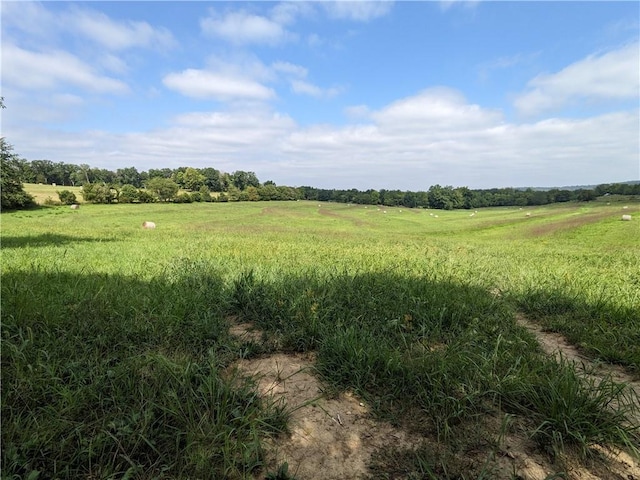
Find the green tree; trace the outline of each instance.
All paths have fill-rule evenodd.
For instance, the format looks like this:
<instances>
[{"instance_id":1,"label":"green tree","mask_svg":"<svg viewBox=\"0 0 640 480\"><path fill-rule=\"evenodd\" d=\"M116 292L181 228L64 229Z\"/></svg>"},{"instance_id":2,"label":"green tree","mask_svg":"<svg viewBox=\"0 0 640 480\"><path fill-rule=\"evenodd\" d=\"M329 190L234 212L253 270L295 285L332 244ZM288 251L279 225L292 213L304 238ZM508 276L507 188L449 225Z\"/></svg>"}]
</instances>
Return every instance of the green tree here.
<instances>
[{"instance_id":1,"label":"green tree","mask_svg":"<svg viewBox=\"0 0 640 480\"><path fill-rule=\"evenodd\" d=\"M118 200L118 191L114 188L105 184L89 183L85 183L82 188L82 194L85 201L93 203L99 203L110 204Z\"/></svg>"},{"instance_id":2,"label":"green tree","mask_svg":"<svg viewBox=\"0 0 640 480\"><path fill-rule=\"evenodd\" d=\"M182 174L182 184L184 188L193 192L198 191L201 187L205 185L206 177L194 168L188 167Z\"/></svg>"},{"instance_id":3,"label":"green tree","mask_svg":"<svg viewBox=\"0 0 640 480\"><path fill-rule=\"evenodd\" d=\"M61 203L64 205L71 205L77 202L76 196L74 193L68 190L57 191Z\"/></svg>"},{"instance_id":4,"label":"green tree","mask_svg":"<svg viewBox=\"0 0 640 480\"><path fill-rule=\"evenodd\" d=\"M155 194L160 201L172 201L176 196L179 190L179 186L173 181L171 179L159 177L154 177L147 181L146 188L150 191Z\"/></svg>"},{"instance_id":5,"label":"green tree","mask_svg":"<svg viewBox=\"0 0 640 480\"><path fill-rule=\"evenodd\" d=\"M137 188L141 187L141 175L135 167L129 167L125 168L116 170L116 181L122 185L129 184Z\"/></svg>"},{"instance_id":6,"label":"green tree","mask_svg":"<svg viewBox=\"0 0 640 480\"><path fill-rule=\"evenodd\" d=\"M254 172L236 171L231 175L233 185L240 190L245 190L248 186L259 187L260 183Z\"/></svg>"},{"instance_id":7,"label":"green tree","mask_svg":"<svg viewBox=\"0 0 640 480\"><path fill-rule=\"evenodd\" d=\"M126 184L121 187L119 194L118 201L120 203L133 203L139 200L139 194L138 190L134 185L130 184Z\"/></svg>"},{"instance_id":8,"label":"green tree","mask_svg":"<svg viewBox=\"0 0 640 480\"><path fill-rule=\"evenodd\" d=\"M35 204L33 197L24 191L20 176L21 170L20 160L16 154L12 153L13 147L2 137L0 140L0 174L1 184L0 188L1 204L1 209L19 209L33 207ZM1 107L4 108L4 102Z\"/></svg>"},{"instance_id":9,"label":"green tree","mask_svg":"<svg viewBox=\"0 0 640 480\"><path fill-rule=\"evenodd\" d=\"M221 175L220 171L210 167L209 167L198 170L205 178L205 184L211 192L220 192L224 190L221 179Z\"/></svg>"}]
</instances>

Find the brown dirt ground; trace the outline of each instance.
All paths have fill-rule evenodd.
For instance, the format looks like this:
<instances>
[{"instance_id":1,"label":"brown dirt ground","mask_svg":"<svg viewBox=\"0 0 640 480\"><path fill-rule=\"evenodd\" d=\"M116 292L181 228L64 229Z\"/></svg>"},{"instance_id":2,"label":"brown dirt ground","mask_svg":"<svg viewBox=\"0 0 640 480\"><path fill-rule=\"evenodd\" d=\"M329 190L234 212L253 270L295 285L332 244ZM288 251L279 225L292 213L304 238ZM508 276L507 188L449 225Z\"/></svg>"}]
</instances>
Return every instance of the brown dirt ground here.
<instances>
[{"instance_id":1,"label":"brown dirt ground","mask_svg":"<svg viewBox=\"0 0 640 480\"><path fill-rule=\"evenodd\" d=\"M364 401L350 392L334 395L327 393L314 373L314 355L276 353L260 358L239 361L231 368L236 368L243 374L255 377L262 395L285 402L290 411L289 434L267 441L268 470L273 472L286 461L289 473L299 480L334 479L356 479L369 477L372 473L368 468L378 451L391 446L399 450L412 450L425 443L437 445L436 438L426 438L375 419ZM640 480L640 463L623 452L599 448L601 456L608 460L608 466L601 462L586 467L578 462L565 459L566 477L554 477L560 470L552 465L546 456L536 451L532 441L523 433L512 428L501 440L493 458L493 478L499 479L544 480L550 478L567 478L573 480L615 479L620 480ZM247 341L262 342L262 333L250 324L230 319L230 333ZM550 336L544 347L551 353L561 350L566 357L565 346L558 338L552 341ZM522 323L542 339L551 334L539 331L535 325ZM475 454L480 462L486 459L487 451ZM580 354L567 348L578 359ZM501 419L495 418L497 431ZM521 323L527 320L519 317Z\"/></svg>"}]
</instances>

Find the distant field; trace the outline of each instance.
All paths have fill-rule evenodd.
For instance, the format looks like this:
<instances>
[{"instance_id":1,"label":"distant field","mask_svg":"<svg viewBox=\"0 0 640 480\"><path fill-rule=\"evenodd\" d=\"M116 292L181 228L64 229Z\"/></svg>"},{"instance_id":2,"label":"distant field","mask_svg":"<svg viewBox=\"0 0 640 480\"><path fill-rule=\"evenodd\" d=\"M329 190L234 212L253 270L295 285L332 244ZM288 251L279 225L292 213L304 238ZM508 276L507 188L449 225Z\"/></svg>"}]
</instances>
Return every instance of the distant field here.
<instances>
[{"instance_id":1,"label":"distant field","mask_svg":"<svg viewBox=\"0 0 640 480\"><path fill-rule=\"evenodd\" d=\"M82 187L65 186L56 186L44 184L33 184L25 183L24 186L25 191L30 194L35 198L37 204L44 205L48 199L54 202L59 202L58 192L64 190L68 190L74 193L76 196L78 203L83 203L82 193L81 195Z\"/></svg>"},{"instance_id":2,"label":"distant field","mask_svg":"<svg viewBox=\"0 0 640 480\"><path fill-rule=\"evenodd\" d=\"M596 444L635 444L639 439L602 412L616 391L584 386L568 369L545 358L530 334L514 323L518 311L549 329L561 332L591 358L619 364L640 379L640 204L619 201L455 211L421 210L299 201L284 202L118 205L84 205L78 210L56 207L2 214L2 363L3 470L25 476L35 470L58 473L49 476L95 476L168 472L171 477L212 478L249 478L262 468L261 439L285 430L286 418L275 406L253 401L250 386L239 388L222 373L238 358L278 351L316 351L318 374L334 389L354 391L375 405L375 413L403 424L411 421L422 435L436 435L452 453L437 458L455 472L457 454L465 448L488 448L461 443L477 427L493 433L484 415L512 415L544 450ZM229 317L254 322L270 339L262 344L240 343L228 334ZM64 188L79 194L79 188L26 185L40 199ZM156 230L141 229L143 221L156 222ZM621 222L622 213L632 215L632 222ZM572 402L555 401L574 394Z\"/></svg>"}]
</instances>

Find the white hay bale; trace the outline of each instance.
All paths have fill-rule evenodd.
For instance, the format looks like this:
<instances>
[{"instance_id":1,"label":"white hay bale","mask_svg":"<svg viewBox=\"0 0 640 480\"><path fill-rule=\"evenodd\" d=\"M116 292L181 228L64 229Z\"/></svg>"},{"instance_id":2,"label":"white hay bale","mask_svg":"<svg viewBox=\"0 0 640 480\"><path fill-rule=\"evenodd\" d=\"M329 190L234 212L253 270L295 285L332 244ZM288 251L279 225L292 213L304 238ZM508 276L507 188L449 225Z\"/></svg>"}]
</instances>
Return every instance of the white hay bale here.
<instances>
[{"instance_id":1,"label":"white hay bale","mask_svg":"<svg viewBox=\"0 0 640 480\"><path fill-rule=\"evenodd\" d=\"M623 206L622 208L626 210L627 208L628 210L628 206Z\"/></svg>"},{"instance_id":2,"label":"white hay bale","mask_svg":"<svg viewBox=\"0 0 640 480\"><path fill-rule=\"evenodd\" d=\"M70 208L74 210L75 210L79 209L79 205L77 204L74 204L70 205Z\"/></svg>"},{"instance_id":3,"label":"white hay bale","mask_svg":"<svg viewBox=\"0 0 640 480\"><path fill-rule=\"evenodd\" d=\"M154 229L156 228L156 224L153 222L149 221L145 221L142 225L142 228L147 229Z\"/></svg>"},{"instance_id":4,"label":"white hay bale","mask_svg":"<svg viewBox=\"0 0 640 480\"><path fill-rule=\"evenodd\" d=\"M622 221L631 221L632 218L631 215L622 215Z\"/></svg>"},{"instance_id":5,"label":"white hay bale","mask_svg":"<svg viewBox=\"0 0 640 480\"><path fill-rule=\"evenodd\" d=\"M526 217L530 217L531 215L531 213L526 213Z\"/></svg>"}]
</instances>

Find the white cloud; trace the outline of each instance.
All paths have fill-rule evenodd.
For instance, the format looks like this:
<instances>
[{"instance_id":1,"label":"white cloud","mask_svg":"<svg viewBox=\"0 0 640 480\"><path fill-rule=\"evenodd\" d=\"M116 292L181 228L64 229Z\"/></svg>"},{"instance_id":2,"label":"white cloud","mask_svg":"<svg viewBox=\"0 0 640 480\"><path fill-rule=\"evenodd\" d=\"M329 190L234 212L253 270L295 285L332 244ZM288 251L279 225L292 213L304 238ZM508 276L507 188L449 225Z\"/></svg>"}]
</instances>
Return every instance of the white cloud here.
<instances>
[{"instance_id":1,"label":"white cloud","mask_svg":"<svg viewBox=\"0 0 640 480\"><path fill-rule=\"evenodd\" d=\"M305 67L287 62L276 62L272 64L272 67L276 72L280 72L292 76L302 78L307 77L308 71Z\"/></svg>"},{"instance_id":2,"label":"white cloud","mask_svg":"<svg viewBox=\"0 0 640 480\"><path fill-rule=\"evenodd\" d=\"M400 128L430 132L449 131L454 127L467 129L499 124L502 120L501 112L484 109L477 105L468 104L459 92L449 88L441 87L436 87L425 90L414 96L399 100L372 114L372 118L378 123L392 129Z\"/></svg>"},{"instance_id":3,"label":"white cloud","mask_svg":"<svg viewBox=\"0 0 640 480\"><path fill-rule=\"evenodd\" d=\"M442 11L446 11L450 9L454 5L458 6L462 6L468 9L475 9L481 0L442 0L438 3L440 3L440 8Z\"/></svg>"},{"instance_id":4,"label":"white cloud","mask_svg":"<svg viewBox=\"0 0 640 480\"><path fill-rule=\"evenodd\" d=\"M64 85L73 85L90 92L123 94L129 91L128 86L119 80L98 74L92 67L75 56L63 51L37 52L26 50L11 44L4 43L2 49L2 81L23 89L54 89Z\"/></svg>"},{"instance_id":5,"label":"white cloud","mask_svg":"<svg viewBox=\"0 0 640 480\"><path fill-rule=\"evenodd\" d=\"M499 186L537 186L596 183L638 178L639 124L638 112L623 112L580 120L552 119L534 123L514 124L505 123L499 112L466 103L461 95L454 91L440 90L437 96L433 90L400 100L372 113L364 106L355 107L352 113L369 116L370 123L342 127L316 126L296 130L283 145L283 153L301 163L296 175L308 175L307 179L299 182L326 187L395 188L421 189L437 183L443 184L468 185L474 188L487 188Z\"/></svg>"},{"instance_id":6,"label":"white cloud","mask_svg":"<svg viewBox=\"0 0 640 480\"><path fill-rule=\"evenodd\" d=\"M3 39L9 30L15 29L29 34L29 37L36 39L40 41L53 39L60 28L60 19L50 12L37 2L2 2L2 31Z\"/></svg>"},{"instance_id":7,"label":"white cloud","mask_svg":"<svg viewBox=\"0 0 640 480\"><path fill-rule=\"evenodd\" d=\"M384 16L390 12L393 6L393 1L375 1L357 0L355 1L334 1L322 2L322 5L325 9L330 17L334 18L365 22Z\"/></svg>"},{"instance_id":8,"label":"white cloud","mask_svg":"<svg viewBox=\"0 0 640 480\"><path fill-rule=\"evenodd\" d=\"M170 31L165 28L152 26L146 22L129 20L125 21L115 21L105 14L91 9L73 7L64 12L54 13L46 9L42 4L35 2L7 2L2 5L3 13L3 31L5 26L27 33L33 37L54 42L64 35L71 33L79 35L96 43L105 48L118 51L136 47L141 48L165 49L174 47L176 42Z\"/></svg>"},{"instance_id":9,"label":"white cloud","mask_svg":"<svg viewBox=\"0 0 640 480\"><path fill-rule=\"evenodd\" d=\"M243 11L229 12L224 15L220 15L211 9L210 16L201 20L200 25L203 32L208 35L220 37L234 44L250 44L263 43L274 45L294 37L293 35L284 28L282 24L263 16L256 15Z\"/></svg>"},{"instance_id":10,"label":"white cloud","mask_svg":"<svg viewBox=\"0 0 640 480\"><path fill-rule=\"evenodd\" d=\"M306 81L297 79L292 79L290 83L293 92L300 94L308 95L313 97L320 98L330 98L334 97L338 95L342 92L342 88L335 87L324 89Z\"/></svg>"},{"instance_id":11,"label":"white cloud","mask_svg":"<svg viewBox=\"0 0 640 480\"><path fill-rule=\"evenodd\" d=\"M528 91L516 98L515 105L520 112L526 115L532 115L560 108L575 102L606 100L622 100L638 98L640 91L640 45L636 42L615 50L597 55L590 55L584 59L570 65L557 73L540 75L531 80L528 84Z\"/></svg>"},{"instance_id":12,"label":"white cloud","mask_svg":"<svg viewBox=\"0 0 640 480\"><path fill-rule=\"evenodd\" d=\"M227 101L236 100L267 100L275 96L274 91L253 80L228 74L194 69L188 69L181 72L169 74L163 78L164 85L169 88L189 97Z\"/></svg>"},{"instance_id":13,"label":"white cloud","mask_svg":"<svg viewBox=\"0 0 640 480\"><path fill-rule=\"evenodd\" d=\"M82 9L75 9L63 16L64 23L70 29L78 32L110 50L123 50L135 47L155 48L160 50L175 47L175 41L171 33L166 28L154 28L146 22L141 22L129 20L124 22L116 22L103 13L95 11Z\"/></svg>"},{"instance_id":14,"label":"white cloud","mask_svg":"<svg viewBox=\"0 0 640 480\"><path fill-rule=\"evenodd\" d=\"M345 107L344 112L347 117L353 120L364 120L370 118L371 110L365 105L357 105L353 106Z\"/></svg>"}]
</instances>

